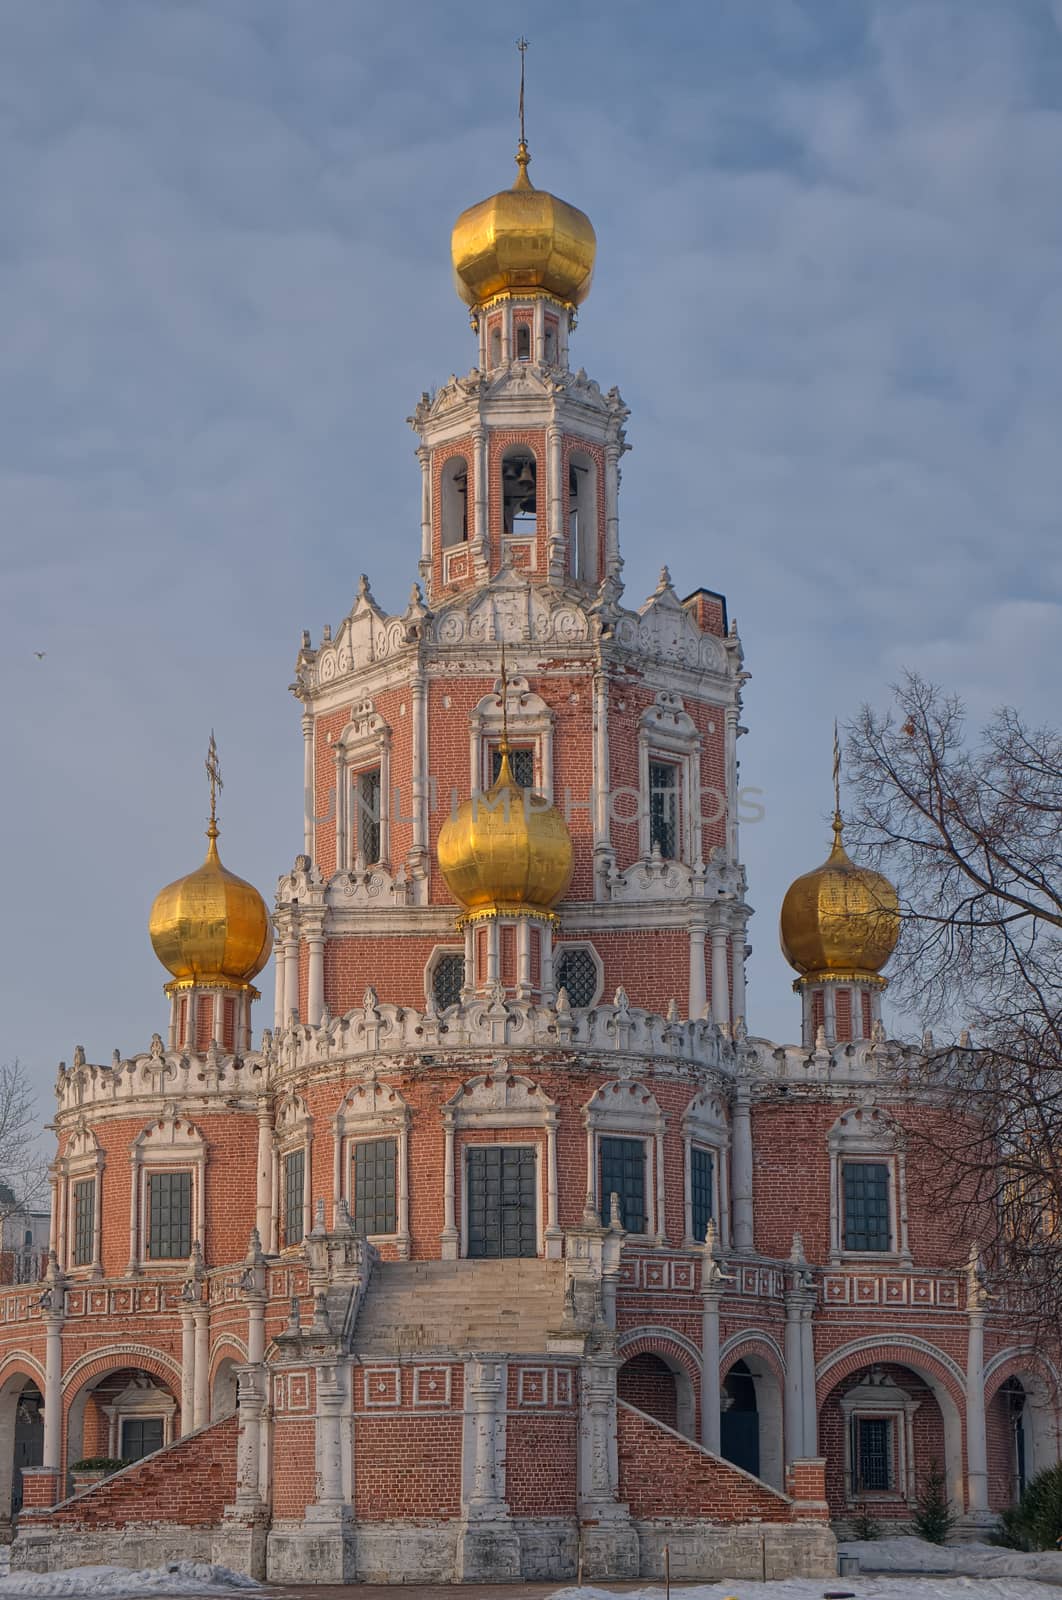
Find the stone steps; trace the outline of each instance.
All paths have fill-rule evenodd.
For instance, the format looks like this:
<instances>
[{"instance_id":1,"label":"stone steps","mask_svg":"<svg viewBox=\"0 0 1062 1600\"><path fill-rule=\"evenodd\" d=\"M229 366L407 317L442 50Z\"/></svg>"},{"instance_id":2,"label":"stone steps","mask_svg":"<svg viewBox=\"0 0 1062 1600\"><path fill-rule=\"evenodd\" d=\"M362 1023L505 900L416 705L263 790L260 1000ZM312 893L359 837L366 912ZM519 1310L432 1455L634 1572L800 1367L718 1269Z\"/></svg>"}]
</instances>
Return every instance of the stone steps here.
<instances>
[{"instance_id":1,"label":"stone steps","mask_svg":"<svg viewBox=\"0 0 1062 1600\"><path fill-rule=\"evenodd\" d=\"M505 1260L382 1262L375 1266L354 1332L354 1349L364 1355L450 1351L504 1351L521 1354L545 1352L548 1337L563 1321L564 1270L561 1262L526 1259Z\"/></svg>"}]
</instances>

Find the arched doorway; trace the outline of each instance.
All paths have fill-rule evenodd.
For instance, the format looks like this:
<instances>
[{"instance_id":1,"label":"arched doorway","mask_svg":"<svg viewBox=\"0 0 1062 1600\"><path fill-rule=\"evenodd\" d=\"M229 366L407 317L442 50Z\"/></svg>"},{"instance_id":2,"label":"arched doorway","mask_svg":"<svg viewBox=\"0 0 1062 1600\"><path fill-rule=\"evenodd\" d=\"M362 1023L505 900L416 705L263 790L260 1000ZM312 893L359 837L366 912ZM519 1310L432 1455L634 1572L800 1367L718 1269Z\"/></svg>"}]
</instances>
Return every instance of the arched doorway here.
<instances>
[{"instance_id":1,"label":"arched doorway","mask_svg":"<svg viewBox=\"0 0 1062 1600\"><path fill-rule=\"evenodd\" d=\"M15 1372L8 1377L0 1388L0 1526L8 1525L22 1507L22 1468L42 1465L44 1441L43 1399L38 1380L22 1372Z\"/></svg>"},{"instance_id":2,"label":"arched doorway","mask_svg":"<svg viewBox=\"0 0 1062 1600\"><path fill-rule=\"evenodd\" d=\"M760 1426L755 1382L745 1360L739 1360L732 1366L721 1387L720 1452L724 1458L755 1476L760 1477Z\"/></svg>"},{"instance_id":3,"label":"arched doorway","mask_svg":"<svg viewBox=\"0 0 1062 1600\"><path fill-rule=\"evenodd\" d=\"M234 1413L238 1407L237 1359L233 1357L225 1357L219 1362L214 1374L211 1390L211 1406L210 1410L211 1422L215 1422Z\"/></svg>"},{"instance_id":4,"label":"arched doorway","mask_svg":"<svg viewBox=\"0 0 1062 1600\"><path fill-rule=\"evenodd\" d=\"M1014 1358L1002 1357L986 1380L985 1413L989 1468L989 1506L998 1512L1017 1501L1030 1480L1060 1457L1056 1389L1053 1375L1024 1364L1015 1370Z\"/></svg>"},{"instance_id":5,"label":"arched doorway","mask_svg":"<svg viewBox=\"0 0 1062 1600\"><path fill-rule=\"evenodd\" d=\"M617 1397L689 1438L696 1438L696 1412L694 1388L687 1372L678 1364L659 1352L643 1351L630 1356L617 1373Z\"/></svg>"}]
</instances>

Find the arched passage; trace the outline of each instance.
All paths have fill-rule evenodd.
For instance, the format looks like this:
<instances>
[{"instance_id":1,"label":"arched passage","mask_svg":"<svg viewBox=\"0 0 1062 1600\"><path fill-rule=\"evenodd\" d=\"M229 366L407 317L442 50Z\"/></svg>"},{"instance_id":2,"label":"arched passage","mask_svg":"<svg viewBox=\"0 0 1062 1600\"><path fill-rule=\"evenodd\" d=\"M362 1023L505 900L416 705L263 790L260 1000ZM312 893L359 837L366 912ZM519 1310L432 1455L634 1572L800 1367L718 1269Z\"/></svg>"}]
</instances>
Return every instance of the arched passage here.
<instances>
[{"instance_id":1,"label":"arched passage","mask_svg":"<svg viewBox=\"0 0 1062 1600\"><path fill-rule=\"evenodd\" d=\"M942 1354L897 1343L867 1341L854 1348L840 1351L820 1365L818 1376L820 1450L827 1460L827 1496L833 1518L845 1519L865 1506L875 1519L908 1519L929 1466L935 1463L944 1470L952 1507L961 1514L966 1505L961 1408L964 1400L960 1379Z\"/></svg>"},{"instance_id":2,"label":"arched passage","mask_svg":"<svg viewBox=\"0 0 1062 1600\"><path fill-rule=\"evenodd\" d=\"M17 1368L9 1371L0 1384L0 1527L9 1526L11 1518L22 1508L21 1468L42 1465L44 1440L43 1417L42 1375Z\"/></svg>"},{"instance_id":3,"label":"arched passage","mask_svg":"<svg viewBox=\"0 0 1062 1600\"><path fill-rule=\"evenodd\" d=\"M239 1357L227 1355L219 1360L215 1366L211 1382L210 1415L212 1423L234 1413L238 1406L237 1366L241 1364Z\"/></svg>"},{"instance_id":4,"label":"arched passage","mask_svg":"<svg viewBox=\"0 0 1062 1600\"><path fill-rule=\"evenodd\" d=\"M134 1461L170 1444L181 1432L178 1391L168 1378L139 1366L114 1364L94 1373L91 1368L67 1400L67 1468L80 1459L107 1458Z\"/></svg>"},{"instance_id":5,"label":"arched passage","mask_svg":"<svg viewBox=\"0 0 1062 1600\"><path fill-rule=\"evenodd\" d=\"M996 1356L985 1372L985 1406L989 1469L989 1506L999 1511L1017 1501L1030 1479L1059 1460L1059 1395L1056 1374L1033 1352L1005 1351Z\"/></svg>"},{"instance_id":6,"label":"arched passage","mask_svg":"<svg viewBox=\"0 0 1062 1600\"><path fill-rule=\"evenodd\" d=\"M620 1353L626 1358L617 1375L617 1396L692 1440L697 1437L697 1385L692 1371L680 1357L678 1345L671 1348L652 1338L629 1338L621 1343Z\"/></svg>"}]
</instances>

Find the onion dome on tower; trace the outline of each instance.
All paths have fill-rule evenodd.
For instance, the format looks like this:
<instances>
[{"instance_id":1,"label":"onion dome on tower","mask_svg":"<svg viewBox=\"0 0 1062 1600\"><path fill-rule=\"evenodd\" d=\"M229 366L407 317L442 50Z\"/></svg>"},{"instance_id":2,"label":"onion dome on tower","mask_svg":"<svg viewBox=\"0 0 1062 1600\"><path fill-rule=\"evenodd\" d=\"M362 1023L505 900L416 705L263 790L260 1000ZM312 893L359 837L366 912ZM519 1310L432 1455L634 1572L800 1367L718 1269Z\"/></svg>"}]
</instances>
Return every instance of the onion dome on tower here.
<instances>
[{"instance_id":1,"label":"onion dome on tower","mask_svg":"<svg viewBox=\"0 0 1062 1600\"><path fill-rule=\"evenodd\" d=\"M217 849L216 790L221 781L213 735L207 765L211 781L211 809L206 857L200 867L163 888L155 897L149 919L149 933L156 956L172 976L164 988L172 1003L170 1042L172 1048L203 1048L213 1039L226 1048L246 1048L249 1041L249 1004L259 996L251 981L267 963L272 945L271 920L260 892L222 865Z\"/></svg>"},{"instance_id":2,"label":"onion dome on tower","mask_svg":"<svg viewBox=\"0 0 1062 1600\"><path fill-rule=\"evenodd\" d=\"M834 843L826 862L792 882L784 897L780 917L780 939L783 955L799 975L793 987L804 996L804 1043L814 1044L821 1026L829 1043L870 1037L880 1017L880 996L888 981L879 975L895 948L900 929L898 897L894 886L881 872L854 864L843 845L843 822L835 786ZM840 765L835 748L835 785Z\"/></svg>"}]
</instances>

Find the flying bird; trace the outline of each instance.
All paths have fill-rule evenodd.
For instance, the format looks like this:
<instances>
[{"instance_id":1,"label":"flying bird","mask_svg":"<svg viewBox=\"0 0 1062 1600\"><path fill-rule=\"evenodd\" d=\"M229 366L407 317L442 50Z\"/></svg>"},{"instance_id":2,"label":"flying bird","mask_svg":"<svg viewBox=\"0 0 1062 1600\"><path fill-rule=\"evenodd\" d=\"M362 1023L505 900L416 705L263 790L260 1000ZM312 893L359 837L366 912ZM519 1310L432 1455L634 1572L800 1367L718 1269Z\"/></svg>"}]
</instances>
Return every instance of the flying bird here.
<instances>
[{"instance_id":1,"label":"flying bird","mask_svg":"<svg viewBox=\"0 0 1062 1600\"><path fill-rule=\"evenodd\" d=\"M44 659L46 652L44 651L35 651L34 653L37 659Z\"/></svg>"}]
</instances>

